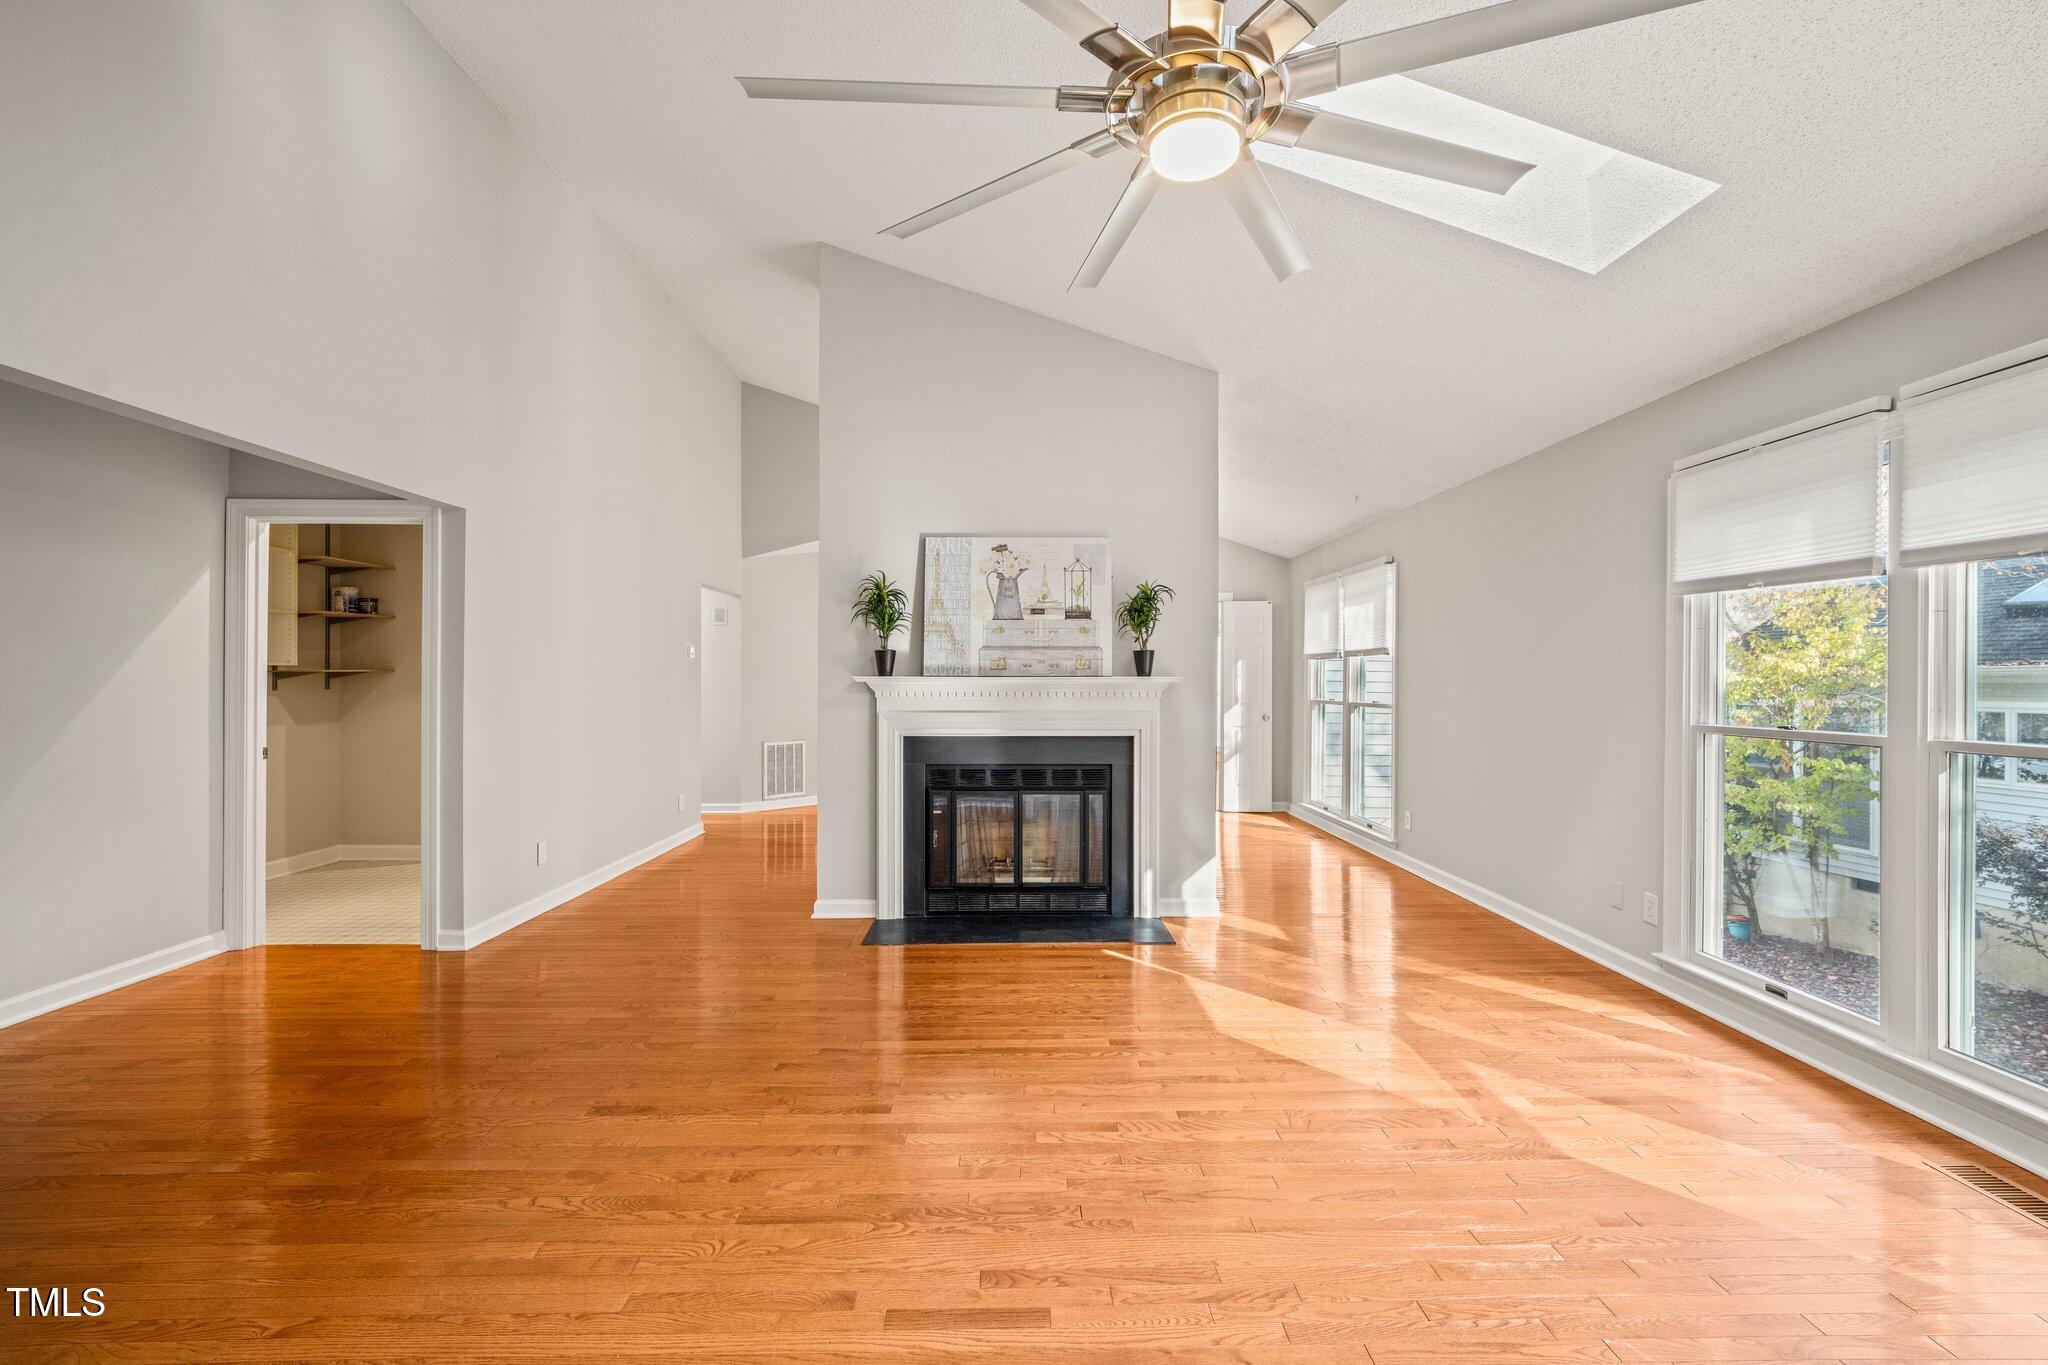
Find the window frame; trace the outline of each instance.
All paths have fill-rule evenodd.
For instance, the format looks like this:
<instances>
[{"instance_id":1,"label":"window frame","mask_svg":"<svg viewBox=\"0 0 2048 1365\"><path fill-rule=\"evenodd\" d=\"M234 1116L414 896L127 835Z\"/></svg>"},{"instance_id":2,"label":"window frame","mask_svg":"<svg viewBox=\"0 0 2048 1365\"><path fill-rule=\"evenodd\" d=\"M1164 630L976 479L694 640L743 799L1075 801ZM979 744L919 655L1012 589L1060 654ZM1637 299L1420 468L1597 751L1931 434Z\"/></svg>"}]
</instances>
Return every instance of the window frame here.
<instances>
[{"instance_id":1,"label":"window frame","mask_svg":"<svg viewBox=\"0 0 2048 1365\"><path fill-rule=\"evenodd\" d=\"M1967 759L1973 771L1979 758L2005 758L2008 777L1976 779L2020 791L2019 761L2048 759L2048 746L1975 739L1978 708L1971 687L1979 601L1974 586L1978 559L1917 569L1931 624L1924 661L1927 698L1926 766L1929 790L1926 907L1935 986L1926 1055L1939 1066L2032 1105L2048 1105L2048 1080L2032 1081L1967 1054L1957 1044L1965 1009L1974 998L1974 961L1956 948L1960 906L1956 840L1965 803L1955 784L1956 759ZM2046 550L1989 556L1994 560L2048 556ZM2010 733L2017 734L2016 708L1998 708L2014 718Z\"/></svg>"},{"instance_id":2,"label":"window frame","mask_svg":"<svg viewBox=\"0 0 2048 1365\"><path fill-rule=\"evenodd\" d=\"M1686 680L1679 730L1685 784L1690 793L1682 850L1683 878L1667 917L1666 956L1676 956L1693 969L1732 986L1869 1037L1882 1037L1894 1010L1885 969L1891 956L1888 931L1896 917L1897 879L1893 877L1885 833L1895 766L1889 757L1896 722L1889 666L1885 726L1874 733L1734 725L1722 720L1725 597L1734 589L1693 594L1678 599L1682 625L1680 648ZM1709 935L1719 929L1722 899L1720 858L1708 854L1721 848L1724 770L1709 759L1719 741L1729 737L1871 749L1877 756L1879 819L1872 824L1873 846L1881 872L1879 899L1879 1017L1875 1020L1733 963L1709 947ZM1893 612L1887 607L1887 664L1891 665Z\"/></svg>"},{"instance_id":3,"label":"window frame","mask_svg":"<svg viewBox=\"0 0 2048 1365\"><path fill-rule=\"evenodd\" d=\"M1399 699L1398 625L1399 576L1396 561L1391 557L1364 561L1304 583L1301 602L1305 613L1308 590L1334 581L1340 585L1337 603L1338 651L1301 655L1306 685L1303 690L1306 717L1302 743L1305 775L1304 804L1327 818L1391 844L1397 844L1399 752L1397 714ZM1362 818L1350 810L1354 788L1354 718L1367 711L1387 716L1389 763L1388 797L1389 816L1385 825ZM1355 650L1344 647L1342 583L1347 577L1381 566L1387 572L1387 647ZM1320 721L1325 707L1341 708L1339 802L1335 807L1320 798L1321 756L1317 747L1323 733ZM1386 703L1354 700L1354 662L1374 658L1388 659L1390 698ZM1338 664L1338 697L1333 700L1319 696L1318 665Z\"/></svg>"}]
</instances>

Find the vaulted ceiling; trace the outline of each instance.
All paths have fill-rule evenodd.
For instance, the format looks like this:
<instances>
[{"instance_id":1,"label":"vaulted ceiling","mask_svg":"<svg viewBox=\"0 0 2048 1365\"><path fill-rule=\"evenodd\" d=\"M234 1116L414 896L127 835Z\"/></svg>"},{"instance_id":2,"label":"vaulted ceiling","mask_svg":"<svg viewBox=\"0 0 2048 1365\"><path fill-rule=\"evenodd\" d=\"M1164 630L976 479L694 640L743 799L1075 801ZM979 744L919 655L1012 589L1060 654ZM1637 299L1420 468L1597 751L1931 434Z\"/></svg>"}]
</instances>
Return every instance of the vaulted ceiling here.
<instances>
[{"instance_id":1,"label":"vaulted ceiling","mask_svg":"<svg viewBox=\"0 0 2048 1365\"><path fill-rule=\"evenodd\" d=\"M752 74L1027 84L1100 84L1104 69L1016 0L746 0L408 0L436 38L690 314L744 380L802 397L816 398L816 243L822 241L1218 371L1222 382L1223 533L1286 554L1512 461L2048 226L2048 4L2038 0L1717 0L1416 74L1421 83L1720 186L1603 271L1586 271L1279 168L1268 172L1314 268L1276 284L1211 185L1162 192L1101 289L1067 288L1130 171L1128 157L1108 157L904 242L876 231L1079 138L1100 116L1041 110L747 102L733 78ZM1349 38L1473 7L1473 0L1352 0L1318 37ZM1165 0L1097 0L1097 7L1143 36L1160 28Z\"/></svg>"}]
</instances>

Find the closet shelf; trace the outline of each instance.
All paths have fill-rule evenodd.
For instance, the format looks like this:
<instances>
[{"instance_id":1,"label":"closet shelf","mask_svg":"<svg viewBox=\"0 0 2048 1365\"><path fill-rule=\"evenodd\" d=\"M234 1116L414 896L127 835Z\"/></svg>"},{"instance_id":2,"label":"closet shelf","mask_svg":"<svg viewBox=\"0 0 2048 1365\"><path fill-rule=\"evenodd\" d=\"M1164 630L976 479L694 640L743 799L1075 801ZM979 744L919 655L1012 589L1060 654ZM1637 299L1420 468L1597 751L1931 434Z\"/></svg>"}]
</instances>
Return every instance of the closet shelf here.
<instances>
[{"instance_id":1,"label":"closet shelf","mask_svg":"<svg viewBox=\"0 0 2048 1365\"><path fill-rule=\"evenodd\" d=\"M390 570L396 566L388 564L357 560L327 555L316 555L300 554L297 558L298 564L316 566L336 571L373 570Z\"/></svg>"},{"instance_id":2,"label":"closet shelf","mask_svg":"<svg viewBox=\"0 0 2048 1365\"><path fill-rule=\"evenodd\" d=\"M300 618L318 618L330 620L386 620L397 619L393 613L371 613L336 611L302 611L295 613Z\"/></svg>"},{"instance_id":3,"label":"closet shelf","mask_svg":"<svg viewBox=\"0 0 2048 1365\"><path fill-rule=\"evenodd\" d=\"M389 667L353 667L321 668L290 666L272 666L273 678L316 676L330 677L393 673L396 669Z\"/></svg>"}]
</instances>

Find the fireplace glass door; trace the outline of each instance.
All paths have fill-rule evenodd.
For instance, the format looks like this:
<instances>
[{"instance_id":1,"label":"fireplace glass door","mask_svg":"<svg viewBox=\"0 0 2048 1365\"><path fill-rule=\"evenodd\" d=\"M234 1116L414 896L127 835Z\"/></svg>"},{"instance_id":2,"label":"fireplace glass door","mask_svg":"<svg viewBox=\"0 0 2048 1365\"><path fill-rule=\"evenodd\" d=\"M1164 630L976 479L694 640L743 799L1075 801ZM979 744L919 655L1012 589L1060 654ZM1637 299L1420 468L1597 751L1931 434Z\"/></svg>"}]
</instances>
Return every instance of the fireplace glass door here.
<instances>
[{"instance_id":1,"label":"fireplace glass door","mask_svg":"<svg viewBox=\"0 0 2048 1365\"><path fill-rule=\"evenodd\" d=\"M954 881L961 885L1010 885L1015 879L1016 796L1012 794L961 794L954 797Z\"/></svg>"},{"instance_id":2,"label":"fireplace glass door","mask_svg":"<svg viewBox=\"0 0 2048 1365\"><path fill-rule=\"evenodd\" d=\"M1023 840L1022 882L1029 884L1079 884L1083 881L1082 798L1080 793L1027 793L1022 795L1021 825Z\"/></svg>"}]
</instances>

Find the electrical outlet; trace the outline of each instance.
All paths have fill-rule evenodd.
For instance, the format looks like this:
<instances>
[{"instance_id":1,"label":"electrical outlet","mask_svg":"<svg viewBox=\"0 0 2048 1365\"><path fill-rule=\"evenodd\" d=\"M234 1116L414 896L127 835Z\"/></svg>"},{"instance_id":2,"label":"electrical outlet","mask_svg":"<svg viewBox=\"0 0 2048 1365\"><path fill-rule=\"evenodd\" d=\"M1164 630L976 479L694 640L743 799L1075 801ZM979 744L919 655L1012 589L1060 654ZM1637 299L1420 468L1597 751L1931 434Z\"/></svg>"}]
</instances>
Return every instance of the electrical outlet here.
<instances>
[{"instance_id":1,"label":"electrical outlet","mask_svg":"<svg viewBox=\"0 0 2048 1365\"><path fill-rule=\"evenodd\" d=\"M549 851L547 841L538 841L535 846L535 858L536 866L545 866L548 861Z\"/></svg>"},{"instance_id":2,"label":"electrical outlet","mask_svg":"<svg viewBox=\"0 0 2048 1365\"><path fill-rule=\"evenodd\" d=\"M678 812L687 812L687 800L686 796L682 794L678 794L677 799L677 808Z\"/></svg>"},{"instance_id":3,"label":"electrical outlet","mask_svg":"<svg viewBox=\"0 0 2048 1365\"><path fill-rule=\"evenodd\" d=\"M1403 826L1404 832L1412 832L1412 811L1403 810Z\"/></svg>"},{"instance_id":4,"label":"electrical outlet","mask_svg":"<svg viewBox=\"0 0 2048 1365\"><path fill-rule=\"evenodd\" d=\"M1646 891L1643 895L1642 916L1645 923L1651 925L1661 925L1661 918L1660 897L1655 893Z\"/></svg>"},{"instance_id":5,"label":"electrical outlet","mask_svg":"<svg viewBox=\"0 0 2048 1365\"><path fill-rule=\"evenodd\" d=\"M1624 909L1625 899L1625 888L1623 883L1619 881L1614 881L1610 883L1608 904L1610 908L1618 911Z\"/></svg>"},{"instance_id":6,"label":"electrical outlet","mask_svg":"<svg viewBox=\"0 0 2048 1365\"><path fill-rule=\"evenodd\" d=\"M691 660L696 660L698 652L696 644L691 644L686 647L687 658Z\"/></svg>"}]
</instances>

